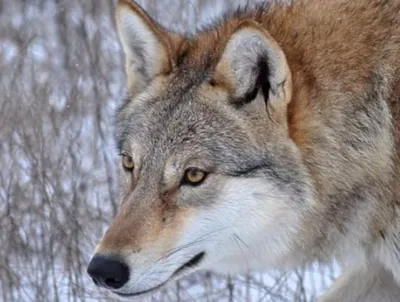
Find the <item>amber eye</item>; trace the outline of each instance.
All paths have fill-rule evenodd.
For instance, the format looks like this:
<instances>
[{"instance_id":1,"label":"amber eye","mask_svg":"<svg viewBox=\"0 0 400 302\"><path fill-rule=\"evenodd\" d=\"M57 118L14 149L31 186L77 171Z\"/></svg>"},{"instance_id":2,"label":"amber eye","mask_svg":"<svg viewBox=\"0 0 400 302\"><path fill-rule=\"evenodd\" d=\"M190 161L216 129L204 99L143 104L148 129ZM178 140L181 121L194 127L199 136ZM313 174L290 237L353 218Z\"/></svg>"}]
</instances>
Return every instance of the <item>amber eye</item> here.
<instances>
[{"instance_id":1,"label":"amber eye","mask_svg":"<svg viewBox=\"0 0 400 302\"><path fill-rule=\"evenodd\" d=\"M124 169L129 170L127 171L131 171L133 170L135 165L134 164L132 157L127 155L122 155L122 161Z\"/></svg>"},{"instance_id":2,"label":"amber eye","mask_svg":"<svg viewBox=\"0 0 400 302\"><path fill-rule=\"evenodd\" d=\"M198 185L202 183L205 179L207 175L207 173L198 169L194 168L190 168L185 171L184 179L183 179L185 184L194 185Z\"/></svg>"}]
</instances>

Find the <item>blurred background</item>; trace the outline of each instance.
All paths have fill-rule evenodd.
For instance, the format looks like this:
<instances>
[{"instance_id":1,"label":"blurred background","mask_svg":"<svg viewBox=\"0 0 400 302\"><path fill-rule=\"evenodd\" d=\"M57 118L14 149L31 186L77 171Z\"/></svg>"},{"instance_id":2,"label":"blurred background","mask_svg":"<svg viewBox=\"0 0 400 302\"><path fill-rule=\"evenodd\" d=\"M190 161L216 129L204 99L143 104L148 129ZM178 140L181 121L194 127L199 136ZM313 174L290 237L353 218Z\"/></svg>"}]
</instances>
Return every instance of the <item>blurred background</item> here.
<instances>
[{"instance_id":1,"label":"blurred background","mask_svg":"<svg viewBox=\"0 0 400 302\"><path fill-rule=\"evenodd\" d=\"M114 17L115 0L0 0L0 301L116 301L116 298L95 287L86 274L86 268L95 244L102 235L115 212L116 174L114 170L117 151L113 139L113 115L123 96L125 79L121 49L115 30ZM334 266L315 265L292 272L256 272L241 276L229 277L202 272L182 280L152 298L153 301L313 301L335 278L337 271ZM199 24L208 23L225 11L235 8L244 1L220 0L141 0L140 2L154 18L167 27L179 31L194 31Z\"/></svg>"}]
</instances>

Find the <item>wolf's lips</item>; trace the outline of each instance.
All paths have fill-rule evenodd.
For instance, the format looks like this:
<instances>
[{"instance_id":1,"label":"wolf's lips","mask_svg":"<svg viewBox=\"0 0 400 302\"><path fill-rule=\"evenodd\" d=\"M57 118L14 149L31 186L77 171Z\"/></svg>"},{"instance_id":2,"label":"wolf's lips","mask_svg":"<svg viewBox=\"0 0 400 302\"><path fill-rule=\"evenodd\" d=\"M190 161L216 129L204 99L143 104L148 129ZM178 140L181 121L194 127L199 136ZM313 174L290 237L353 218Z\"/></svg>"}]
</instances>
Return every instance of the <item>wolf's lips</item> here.
<instances>
[{"instance_id":1,"label":"wolf's lips","mask_svg":"<svg viewBox=\"0 0 400 302\"><path fill-rule=\"evenodd\" d=\"M160 284L154 287L147 290L134 293L127 293L113 292L116 294L122 297L135 297L147 294L151 292L155 291L159 289L171 280L181 275L186 272L186 271L191 270L198 266L203 259L205 255L205 252L201 252L192 258L187 262L181 266L166 280Z\"/></svg>"}]
</instances>

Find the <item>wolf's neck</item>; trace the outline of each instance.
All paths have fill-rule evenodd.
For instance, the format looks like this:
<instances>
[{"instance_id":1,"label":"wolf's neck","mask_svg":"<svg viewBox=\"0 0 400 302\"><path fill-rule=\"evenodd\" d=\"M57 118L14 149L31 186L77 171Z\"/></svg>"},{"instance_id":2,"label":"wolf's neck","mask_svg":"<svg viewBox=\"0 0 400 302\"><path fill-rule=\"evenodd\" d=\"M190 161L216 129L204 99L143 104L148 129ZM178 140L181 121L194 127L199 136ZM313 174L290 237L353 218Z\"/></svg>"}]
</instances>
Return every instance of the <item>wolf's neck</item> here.
<instances>
[{"instance_id":1,"label":"wolf's neck","mask_svg":"<svg viewBox=\"0 0 400 302\"><path fill-rule=\"evenodd\" d=\"M333 256L331 251L336 250L344 257L357 258L351 251L361 250L367 246L372 246L382 241L396 219L394 208L398 211L400 200L400 161L396 159L395 148L400 155L400 77L393 79L393 75L399 74L398 62L400 58L397 50L386 48L384 39L370 24L369 15L364 12L366 7L376 15L376 20L384 25L386 21L381 12L370 6L370 2L323 1L324 8L321 12L321 2L311 0L306 12L300 5L277 10L273 7L260 18L263 25L277 41L285 52L293 77L293 96L288 112L290 134L303 156L304 164L312 180L316 201L314 217L319 216L310 232L311 225L305 226L309 233L303 235L311 237L309 241L314 243L315 256L322 258ZM324 16L331 11L342 11L340 19ZM359 22L352 24L355 19L345 15L350 11L358 13ZM387 36L396 35L396 28ZM337 5L335 9L328 8ZM367 57L371 60L361 60Z\"/></svg>"}]
</instances>

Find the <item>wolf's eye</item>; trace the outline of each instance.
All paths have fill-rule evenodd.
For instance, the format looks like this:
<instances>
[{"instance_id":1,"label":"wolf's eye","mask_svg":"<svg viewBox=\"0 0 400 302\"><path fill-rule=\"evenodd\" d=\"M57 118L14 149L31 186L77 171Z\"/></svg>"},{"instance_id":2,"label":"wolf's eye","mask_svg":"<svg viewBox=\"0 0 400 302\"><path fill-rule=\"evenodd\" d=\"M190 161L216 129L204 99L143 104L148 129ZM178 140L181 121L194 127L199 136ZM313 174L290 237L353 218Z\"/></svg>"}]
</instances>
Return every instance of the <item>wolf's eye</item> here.
<instances>
[{"instance_id":1,"label":"wolf's eye","mask_svg":"<svg viewBox=\"0 0 400 302\"><path fill-rule=\"evenodd\" d=\"M205 179L207 175L207 173L198 169L194 168L190 168L186 170L184 175L183 182L184 184L188 184L193 186L201 184Z\"/></svg>"},{"instance_id":2,"label":"wolf's eye","mask_svg":"<svg viewBox=\"0 0 400 302\"><path fill-rule=\"evenodd\" d=\"M122 155L122 161L124 169L128 171L132 171L133 170L135 165L134 164L132 157L127 155Z\"/></svg>"}]
</instances>

